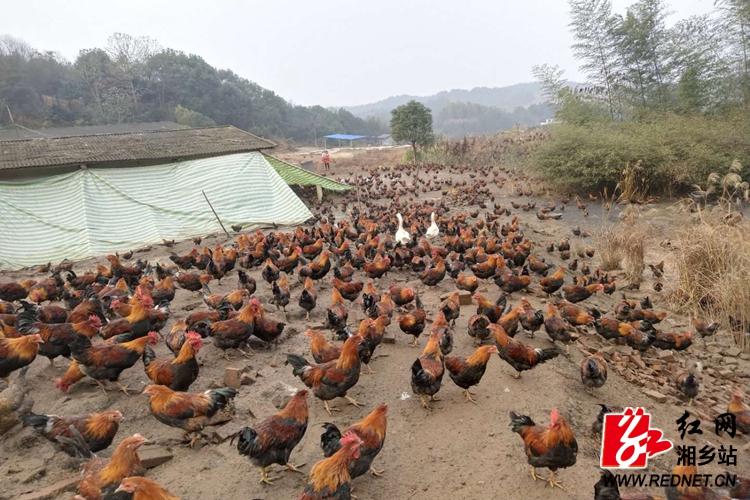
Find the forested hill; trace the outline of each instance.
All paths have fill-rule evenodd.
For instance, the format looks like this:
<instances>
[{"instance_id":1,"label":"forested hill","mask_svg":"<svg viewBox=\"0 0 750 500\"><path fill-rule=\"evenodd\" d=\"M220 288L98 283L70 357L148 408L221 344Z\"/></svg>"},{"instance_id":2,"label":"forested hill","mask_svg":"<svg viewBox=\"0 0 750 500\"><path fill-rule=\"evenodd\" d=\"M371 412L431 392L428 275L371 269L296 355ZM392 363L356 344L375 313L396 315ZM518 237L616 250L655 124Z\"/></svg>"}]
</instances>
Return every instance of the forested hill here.
<instances>
[{"instance_id":1,"label":"forested hill","mask_svg":"<svg viewBox=\"0 0 750 500\"><path fill-rule=\"evenodd\" d=\"M5 107L9 108L16 123L34 128L49 126L84 125L174 120L189 126L225 125L229 124L262 136L308 142L327 134L340 133L375 135L388 131L386 125L373 119L360 118L343 109L334 110L321 107L293 105L274 93L228 70L215 68L199 56L171 49L162 49L154 39L117 34L109 38L106 47L82 50L74 61L67 61L57 53L37 50L20 39L0 35L0 126L9 125L10 118Z\"/></svg>"}]
</instances>

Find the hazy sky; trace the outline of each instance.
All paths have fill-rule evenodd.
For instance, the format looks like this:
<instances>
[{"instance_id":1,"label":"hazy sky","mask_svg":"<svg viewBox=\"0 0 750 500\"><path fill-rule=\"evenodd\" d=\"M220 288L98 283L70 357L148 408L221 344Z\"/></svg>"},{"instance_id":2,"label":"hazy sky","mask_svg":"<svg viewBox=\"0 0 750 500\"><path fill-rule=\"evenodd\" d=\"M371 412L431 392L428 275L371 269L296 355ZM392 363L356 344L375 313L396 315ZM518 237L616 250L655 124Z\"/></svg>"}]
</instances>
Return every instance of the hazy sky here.
<instances>
[{"instance_id":1,"label":"hazy sky","mask_svg":"<svg viewBox=\"0 0 750 500\"><path fill-rule=\"evenodd\" d=\"M21 37L39 49L55 50L72 60L80 49L104 46L109 35L115 32L152 36L164 46L201 55L209 64L232 70L298 104L347 105L362 104L399 94L427 95L454 88L497 87L532 80L531 66L545 62L561 64L572 81L582 79L570 50L572 38L567 29L567 2L563 0L381 0L359 1L301 0L240 1L236 0L73 0L41 0L21 2L3 1L0 33ZM675 13L669 21L711 11L714 0L670 0ZM612 0L616 11L623 13L632 0Z\"/></svg>"}]
</instances>

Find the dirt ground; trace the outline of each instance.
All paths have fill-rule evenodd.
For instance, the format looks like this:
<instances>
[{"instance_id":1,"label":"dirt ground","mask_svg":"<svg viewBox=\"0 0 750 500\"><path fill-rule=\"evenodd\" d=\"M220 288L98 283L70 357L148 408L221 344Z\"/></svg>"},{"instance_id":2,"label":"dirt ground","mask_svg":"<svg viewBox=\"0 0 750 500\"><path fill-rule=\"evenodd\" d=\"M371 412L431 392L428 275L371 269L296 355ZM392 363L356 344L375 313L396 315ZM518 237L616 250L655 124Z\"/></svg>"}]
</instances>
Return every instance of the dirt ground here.
<instances>
[{"instance_id":1,"label":"dirt ground","mask_svg":"<svg viewBox=\"0 0 750 500\"><path fill-rule=\"evenodd\" d=\"M308 432L292 455L293 464L306 463L305 472L323 456L318 444L323 422L334 422L341 428L358 421L381 402L389 404L387 440L373 466L386 471L381 479L365 475L352 483L359 500L417 500L437 498L555 500L593 498L593 485L598 479L599 440L589 431L602 403L620 406L644 406L653 414L654 424L678 444L746 446L740 455L738 472L748 470L747 438L716 437L711 422L703 422L704 435L680 443L675 422L685 410L684 403L671 396L664 405L656 402L610 369L608 383L593 396L584 391L579 375L580 345L571 345L571 359L561 356L524 374L521 379L513 379L514 369L493 355L481 384L476 388L478 405L467 404L461 391L446 374L433 411L424 410L410 388L410 368L427 340L421 336L419 351L406 345L412 338L402 333L395 320L389 328L397 342L380 346L371 365L377 374L363 375L348 395L367 405L361 409L336 401L341 411L329 417L320 401L311 396ZM133 395L111 392L105 395L89 380L82 380L67 395L56 390L53 381L67 369L68 361L59 357L52 368L42 357L34 362L28 375L34 383L35 412L62 415L116 409L126 418L114 443L137 432L174 453L172 460L146 473L178 498L216 500L279 499L295 498L304 489L305 476L272 467L270 475L280 477L273 487L260 484L258 471L227 442L189 449L181 444L181 431L161 424L150 414L146 396L138 394L148 383L141 362L123 373L120 381L136 391ZM319 301L308 322L297 302L302 286L292 277L292 298L285 314L267 303L272 296L257 267L249 273L258 281L257 295L274 317L287 323L284 339L275 350L256 349L255 357L226 362L208 338L198 355L202 372L190 391L199 392L220 384L226 367L250 367L255 383L242 387L235 401L235 419L223 428L207 429L225 436L245 425L250 426L276 411L268 393L280 381L300 389L304 386L284 363L286 353L297 353L311 359L305 329L322 327L332 291L327 278L316 283ZM79 463L57 450L54 445L26 428L17 427L0 440L0 499L11 499L75 475ZM570 419L580 447L576 466L559 472L565 492L531 480L521 438L509 429L509 410L531 416L538 423L548 423L551 408L557 408ZM524 234L536 243L532 253L561 266L563 262L543 250L546 243L570 236L573 244L596 246L592 236L584 241L574 238L569 229L578 226L592 234L602 223L601 214L592 203L587 220L570 203L561 221L538 221L532 211L511 210L520 217ZM382 292L395 280L417 288L431 320L443 295L456 289L449 277L430 290L409 270L402 270L375 282ZM165 332L194 308L205 308L199 294L178 289ZM644 216L662 236L683 219L660 206L644 210ZM473 340L466 333L468 320L477 306L462 306L453 355L469 355ZM674 465L677 457L671 453L651 461L648 473L667 473ZM663 300L651 290L650 276L638 292L627 292L635 300L650 294L656 310L666 308ZM619 291L613 298L599 294L585 303L609 312L620 296ZM510 183L500 192L493 185L498 201L509 206L511 201L525 203L530 199L516 197ZM151 251L134 255L152 262L166 261L170 249L155 245ZM670 313L664 328L684 332L690 319ZM539 347L550 347L550 342L542 329L533 340L521 332L516 338ZM237 287L236 272L220 284L211 283L212 292L230 292ZM726 401L733 387L724 385L704 388L699 398L719 392ZM364 318L360 303L349 304L349 326ZM705 348L697 341L686 353L676 353L681 362L693 358ZM493 283L481 285L478 291L494 301L501 291ZM659 262L666 252L655 244L650 247L647 262ZM544 307L542 295L534 284L528 296L535 308ZM337 166L334 158L332 177L348 178L354 170ZM30 272L0 273L3 282L34 274ZM107 264L103 257L76 264L75 271L84 270L96 262ZM173 250L182 255L192 249L192 241L178 243ZM598 335L592 330L582 339L596 346ZM209 237L202 244L229 243L225 238ZM159 356L170 355L162 343L155 348ZM717 341L726 347L730 341L728 335L719 335ZM421 198L440 198L440 191L422 194ZM740 360L740 368L748 373L749 362ZM588 264L595 270L599 260L596 255ZM366 280L358 270L353 280ZM452 209L465 211L474 207L462 206ZM72 498L69 491L56 498ZM100 454L109 456L115 445ZM566 270L566 284L573 274ZM513 305L523 296L516 294Z\"/></svg>"}]
</instances>

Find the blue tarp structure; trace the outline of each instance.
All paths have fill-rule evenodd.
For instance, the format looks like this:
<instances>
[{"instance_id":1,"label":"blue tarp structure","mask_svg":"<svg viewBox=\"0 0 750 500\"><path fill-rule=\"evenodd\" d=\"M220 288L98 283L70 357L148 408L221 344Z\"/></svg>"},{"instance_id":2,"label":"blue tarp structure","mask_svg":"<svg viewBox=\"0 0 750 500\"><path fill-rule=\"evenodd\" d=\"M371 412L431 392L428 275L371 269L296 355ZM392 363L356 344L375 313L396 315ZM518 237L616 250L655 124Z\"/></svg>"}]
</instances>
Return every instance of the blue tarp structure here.
<instances>
[{"instance_id":1,"label":"blue tarp structure","mask_svg":"<svg viewBox=\"0 0 750 500\"><path fill-rule=\"evenodd\" d=\"M338 134L332 134L334 135L328 135L324 137L327 139L331 139L350 140L355 140L367 137L367 136L358 135Z\"/></svg>"}]
</instances>

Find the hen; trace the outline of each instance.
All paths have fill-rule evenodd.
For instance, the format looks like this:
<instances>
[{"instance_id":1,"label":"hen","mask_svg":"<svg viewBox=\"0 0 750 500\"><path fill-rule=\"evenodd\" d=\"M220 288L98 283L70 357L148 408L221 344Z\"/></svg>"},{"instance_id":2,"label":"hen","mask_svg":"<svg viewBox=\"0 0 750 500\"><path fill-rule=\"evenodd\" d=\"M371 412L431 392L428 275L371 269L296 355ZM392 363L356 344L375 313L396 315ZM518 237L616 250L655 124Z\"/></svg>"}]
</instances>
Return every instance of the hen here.
<instances>
[{"instance_id":1,"label":"hen","mask_svg":"<svg viewBox=\"0 0 750 500\"><path fill-rule=\"evenodd\" d=\"M33 335L27 335L16 338L8 338L0 337L0 379L2 379L9 385L8 377L14 371L22 368L32 363L36 357L43 340L38 333Z\"/></svg>"},{"instance_id":2,"label":"hen","mask_svg":"<svg viewBox=\"0 0 750 500\"><path fill-rule=\"evenodd\" d=\"M123 493L129 495L129 500L181 500L177 497L170 494L161 486L152 480L142 477L127 477L122 480L119 486L114 493Z\"/></svg>"},{"instance_id":3,"label":"hen","mask_svg":"<svg viewBox=\"0 0 750 500\"><path fill-rule=\"evenodd\" d=\"M734 392L728 405L727 412L734 414L736 418L737 429L745 435L750 435L750 407L743 402L743 398L741 392Z\"/></svg>"},{"instance_id":4,"label":"hen","mask_svg":"<svg viewBox=\"0 0 750 500\"><path fill-rule=\"evenodd\" d=\"M237 391L231 388L221 388L209 390L201 393L176 392L163 385L148 385L142 393L150 396L149 404L152 413L157 420L171 427L182 428L185 432L184 440L187 440L188 434L194 433L189 442L191 448L200 437L200 432L208 423L211 418L226 407L237 394Z\"/></svg>"},{"instance_id":5,"label":"hen","mask_svg":"<svg viewBox=\"0 0 750 500\"><path fill-rule=\"evenodd\" d=\"M187 391L199 374L199 366L196 355L202 345L200 334L188 331L185 335L185 340L175 358L157 358L152 348L146 345L143 355L143 362L147 376L154 384L167 386L174 391Z\"/></svg>"},{"instance_id":6,"label":"hen","mask_svg":"<svg viewBox=\"0 0 750 500\"><path fill-rule=\"evenodd\" d=\"M253 428L243 427L232 439L231 444L235 437L239 437L237 448L240 454L249 458L252 464L260 468L261 474L261 483L272 484L273 479L268 477L266 468L273 464L285 466L289 471L302 472L289 462L290 455L305 434L308 423L308 417L307 390L300 390L295 394L281 411L256 424Z\"/></svg>"},{"instance_id":7,"label":"hen","mask_svg":"<svg viewBox=\"0 0 750 500\"><path fill-rule=\"evenodd\" d=\"M337 289L344 299L351 301L355 301L359 296L364 286L364 283L359 281L346 283L341 280L336 278L332 278L331 282L335 289Z\"/></svg>"},{"instance_id":8,"label":"hen","mask_svg":"<svg viewBox=\"0 0 750 500\"><path fill-rule=\"evenodd\" d=\"M681 370L675 374L675 381L679 391L688 398L688 405L692 405L693 400L697 397L700 387L700 382L696 376L696 371L700 371L700 363L694 363L686 370Z\"/></svg>"},{"instance_id":9,"label":"hen","mask_svg":"<svg viewBox=\"0 0 750 500\"><path fill-rule=\"evenodd\" d=\"M418 295L415 296L416 309L404 315L398 316L397 319L401 331L414 337L414 341L409 344L410 347L417 347L418 343L418 339L424 330L426 318L426 313L423 305Z\"/></svg>"},{"instance_id":10,"label":"hen","mask_svg":"<svg viewBox=\"0 0 750 500\"><path fill-rule=\"evenodd\" d=\"M418 395L421 401L423 408L432 409L427 403L426 399L435 400L434 396L440 389L445 369L439 344L439 334L437 330L433 330L425 347L422 355L412 364L411 371L411 386L414 393Z\"/></svg>"},{"instance_id":11,"label":"hen","mask_svg":"<svg viewBox=\"0 0 750 500\"><path fill-rule=\"evenodd\" d=\"M50 324L39 322L37 311L28 309L19 315L18 330L25 335L38 333L43 341L39 348L39 355L49 358L50 364L54 364L54 359L59 356L70 357L71 353L69 345L78 333L90 339L99 332L102 322L98 316L92 315L79 323L62 323Z\"/></svg>"},{"instance_id":12,"label":"hen","mask_svg":"<svg viewBox=\"0 0 750 500\"><path fill-rule=\"evenodd\" d=\"M531 466L531 475L534 480L541 479L536 473L536 468L543 467L550 469L549 484L552 488L556 486L562 489L562 485L556 480L555 473L558 469L570 467L576 464L578 448L577 442L567 419L560 415L557 409L552 409L549 426L537 426L530 417L510 412L511 425L513 432L518 433L523 439L528 462Z\"/></svg>"},{"instance_id":13,"label":"hen","mask_svg":"<svg viewBox=\"0 0 750 500\"><path fill-rule=\"evenodd\" d=\"M299 300L299 306L306 311L306 320L309 320L310 316L310 312L316 307L317 293L315 289L313 280L308 276L305 280L303 291L301 292Z\"/></svg>"},{"instance_id":14,"label":"hen","mask_svg":"<svg viewBox=\"0 0 750 500\"><path fill-rule=\"evenodd\" d=\"M465 359L457 357L451 356L445 358L445 367L448 371L450 377L456 385L463 389L466 397L466 402L477 404L470 391L471 387L479 384L485 372L487 363L491 355L499 353L497 346L480 346L472 355Z\"/></svg>"},{"instance_id":15,"label":"hen","mask_svg":"<svg viewBox=\"0 0 750 500\"><path fill-rule=\"evenodd\" d=\"M329 362L338 359L341 353L341 348L328 342L322 332L316 330L308 329L305 333L306 336L310 338L310 343L311 353L315 362L320 364Z\"/></svg>"},{"instance_id":16,"label":"hen","mask_svg":"<svg viewBox=\"0 0 750 500\"><path fill-rule=\"evenodd\" d=\"M349 473L349 464L361 456L360 448L362 441L355 433L345 434L341 441L341 448L329 458L325 458L314 465L310 473L307 486L297 500L351 500L351 477Z\"/></svg>"},{"instance_id":17,"label":"hen","mask_svg":"<svg viewBox=\"0 0 750 500\"><path fill-rule=\"evenodd\" d=\"M580 367L581 379L584 385L590 390L602 387L605 383L607 379L607 363L600 353L598 352L582 359L580 363Z\"/></svg>"},{"instance_id":18,"label":"hen","mask_svg":"<svg viewBox=\"0 0 750 500\"><path fill-rule=\"evenodd\" d=\"M327 318L329 327L333 330L341 330L346 328L348 316L348 310L344 303L344 299L336 288L332 288L332 303L327 309Z\"/></svg>"},{"instance_id":19,"label":"hen","mask_svg":"<svg viewBox=\"0 0 750 500\"><path fill-rule=\"evenodd\" d=\"M101 451L109 447L118 431L122 415L119 411L111 410L100 413L62 417L55 415L39 415L31 413L22 416L24 426L30 426L38 433L54 443L59 444L66 453L72 456L76 456L77 451L75 447L71 447L56 439L60 436L73 440L75 436L69 427L73 426L78 431L89 449L93 452Z\"/></svg>"},{"instance_id":20,"label":"hen","mask_svg":"<svg viewBox=\"0 0 750 500\"><path fill-rule=\"evenodd\" d=\"M488 327L493 334L498 350L499 357L504 360L516 370L517 374L515 378L520 378L522 371L530 370L539 364L543 363L558 356L560 352L555 348L534 348L516 339L509 337L502 327L498 325L492 324Z\"/></svg>"},{"instance_id":21,"label":"hen","mask_svg":"<svg viewBox=\"0 0 750 500\"><path fill-rule=\"evenodd\" d=\"M469 336L473 337L474 341L473 345L476 346L480 345L491 336L491 332L488 327L491 323L488 317L484 315L478 314L471 317L468 324L468 332Z\"/></svg>"}]
</instances>

